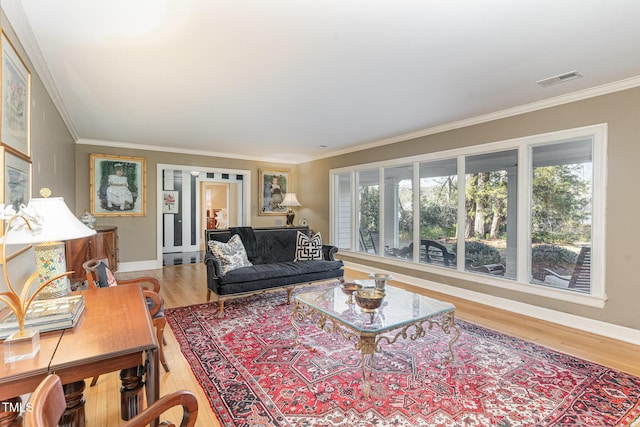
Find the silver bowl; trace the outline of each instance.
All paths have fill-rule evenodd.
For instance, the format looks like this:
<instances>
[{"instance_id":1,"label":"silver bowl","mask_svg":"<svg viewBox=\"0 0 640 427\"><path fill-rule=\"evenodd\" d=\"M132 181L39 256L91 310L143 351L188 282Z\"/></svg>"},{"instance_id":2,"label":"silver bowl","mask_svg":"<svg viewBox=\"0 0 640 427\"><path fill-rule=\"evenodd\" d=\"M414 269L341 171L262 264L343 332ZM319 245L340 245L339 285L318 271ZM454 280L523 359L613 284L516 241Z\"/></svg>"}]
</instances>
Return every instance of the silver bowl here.
<instances>
[{"instance_id":1,"label":"silver bowl","mask_svg":"<svg viewBox=\"0 0 640 427\"><path fill-rule=\"evenodd\" d=\"M379 290L368 288L364 288L358 290L353 294L357 304L361 307L362 311L368 312L372 312L378 309L382 305L385 295L385 293Z\"/></svg>"}]
</instances>

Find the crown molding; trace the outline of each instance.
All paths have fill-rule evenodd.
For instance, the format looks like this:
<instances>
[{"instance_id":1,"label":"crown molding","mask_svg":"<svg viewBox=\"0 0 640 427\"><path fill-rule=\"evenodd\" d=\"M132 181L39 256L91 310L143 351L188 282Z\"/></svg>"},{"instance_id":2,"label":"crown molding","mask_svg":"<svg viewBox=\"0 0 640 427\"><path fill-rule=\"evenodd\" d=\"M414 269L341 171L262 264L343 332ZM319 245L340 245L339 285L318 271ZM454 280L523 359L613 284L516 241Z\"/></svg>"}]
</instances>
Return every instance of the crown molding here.
<instances>
[{"instance_id":1,"label":"crown molding","mask_svg":"<svg viewBox=\"0 0 640 427\"><path fill-rule=\"evenodd\" d=\"M275 158L248 156L239 154L217 152L213 151L201 150L187 149L176 147L159 146L111 141L82 138L79 138L75 143L79 145L89 145L107 147L123 148L127 149L142 150L165 152L213 157L217 157L260 162L287 164L295 164L297 163L284 161L281 159Z\"/></svg>"},{"instance_id":2,"label":"crown molding","mask_svg":"<svg viewBox=\"0 0 640 427\"><path fill-rule=\"evenodd\" d=\"M357 145L345 149L333 151L313 158L318 160L373 148L414 139L496 120L506 118L587 99L633 88L640 86L640 75L631 78L583 90L560 96L531 103L516 107L445 124L417 131Z\"/></svg>"}]
</instances>

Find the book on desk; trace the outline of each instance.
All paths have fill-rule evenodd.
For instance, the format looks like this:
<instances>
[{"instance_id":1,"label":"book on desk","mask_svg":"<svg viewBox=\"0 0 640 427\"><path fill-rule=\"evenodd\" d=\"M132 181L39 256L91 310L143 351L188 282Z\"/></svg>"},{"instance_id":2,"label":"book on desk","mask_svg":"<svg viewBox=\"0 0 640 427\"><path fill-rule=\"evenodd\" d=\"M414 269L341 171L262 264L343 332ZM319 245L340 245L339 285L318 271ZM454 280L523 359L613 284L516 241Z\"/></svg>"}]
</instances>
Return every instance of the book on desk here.
<instances>
[{"instance_id":1,"label":"book on desk","mask_svg":"<svg viewBox=\"0 0 640 427\"><path fill-rule=\"evenodd\" d=\"M83 295L73 295L58 298L43 300L34 300L29 307L26 314L24 325L24 329L32 329L39 330L41 333L49 331L70 328L74 327L81 318L85 308L84 299ZM19 329L18 323L15 314L7 307L0 311L0 339L4 339Z\"/></svg>"}]
</instances>

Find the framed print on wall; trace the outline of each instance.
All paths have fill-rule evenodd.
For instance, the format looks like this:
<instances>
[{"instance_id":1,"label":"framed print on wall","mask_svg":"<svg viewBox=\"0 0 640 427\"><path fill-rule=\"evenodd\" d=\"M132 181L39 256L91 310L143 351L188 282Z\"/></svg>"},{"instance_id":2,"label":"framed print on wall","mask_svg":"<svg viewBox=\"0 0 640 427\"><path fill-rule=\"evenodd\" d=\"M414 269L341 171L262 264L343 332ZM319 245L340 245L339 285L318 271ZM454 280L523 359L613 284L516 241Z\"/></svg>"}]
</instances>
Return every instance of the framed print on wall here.
<instances>
[{"instance_id":1,"label":"framed print on wall","mask_svg":"<svg viewBox=\"0 0 640 427\"><path fill-rule=\"evenodd\" d=\"M279 205L283 200L285 195L288 190L289 178L289 171L267 170L259 169L259 215L285 215L287 211L286 207Z\"/></svg>"},{"instance_id":2,"label":"framed print on wall","mask_svg":"<svg viewBox=\"0 0 640 427\"><path fill-rule=\"evenodd\" d=\"M7 38L4 32L2 32L1 41L1 55L2 59L1 70L1 83L0 87L1 99L1 123L0 138L1 142L30 158L30 107L31 85L31 74Z\"/></svg>"},{"instance_id":3,"label":"framed print on wall","mask_svg":"<svg viewBox=\"0 0 640 427\"><path fill-rule=\"evenodd\" d=\"M171 191L163 190L163 213L168 214L175 214L179 213L179 191Z\"/></svg>"},{"instance_id":4,"label":"framed print on wall","mask_svg":"<svg viewBox=\"0 0 640 427\"><path fill-rule=\"evenodd\" d=\"M31 163L24 159L15 155L4 147L0 147L0 156L2 160L3 167L2 182L1 186L2 190L2 199L0 201L6 205L12 205L17 213L20 209L21 204L26 206L31 196Z\"/></svg>"},{"instance_id":5,"label":"framed print on wall","mask_svg":"<svg viewBox=\"0 0 640 427\"><path fill-rule=\"evenodd\" d=\"M90 154L90 201L91 213L95 216L145 216L146 202L146 167L144 158L96 154Z\"/></svg>"}]
</instances>

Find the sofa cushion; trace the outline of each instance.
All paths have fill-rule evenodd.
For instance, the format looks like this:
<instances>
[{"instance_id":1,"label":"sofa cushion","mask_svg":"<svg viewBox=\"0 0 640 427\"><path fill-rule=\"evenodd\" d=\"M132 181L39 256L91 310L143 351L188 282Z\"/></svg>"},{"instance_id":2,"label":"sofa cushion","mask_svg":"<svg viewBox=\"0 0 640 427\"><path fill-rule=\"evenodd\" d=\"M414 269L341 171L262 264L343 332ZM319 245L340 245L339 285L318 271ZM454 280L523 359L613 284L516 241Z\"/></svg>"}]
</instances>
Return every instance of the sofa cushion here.
<instances>
[{"instance_id":1,"label":"sofa cushion","mask_svg":"<svg viewBox=\"0 0 640 427\"><path fill-rule=\"evenodd\" d=\"M315 234L312 238L303 233L298 230L296 240L296 246L295 261L323 260L323 250L322 239L320 233Z\"/></svg>"},{"instance_id":2,"label":"sofa cushion","mask_svg":"<svg viewBox=\"0 0 640 427\"><path fill-rule=\"evenodd\" d=\"M227 243L211 240L208 243L211 252L217 257L220 264L221 273L224 277L226 275L231 271L244 267L253 266L249 260L241 239L239 235L234 234Z\"/></svg>"},{"instance_id":3,"label":"sofa cushion","mask_svg":"<svg viewBox=\"0 0 640 427\"><path fill-rule=\"evenodd\" d=\"M221 284L228 284L285 277L298 276L308 274L341 269L343 265L342 260L332 261L314 260L312 261L302 261L264 264L260 264L241 268L231 271L223 277L219 278Z\"/></svg>"}]
</instances>

